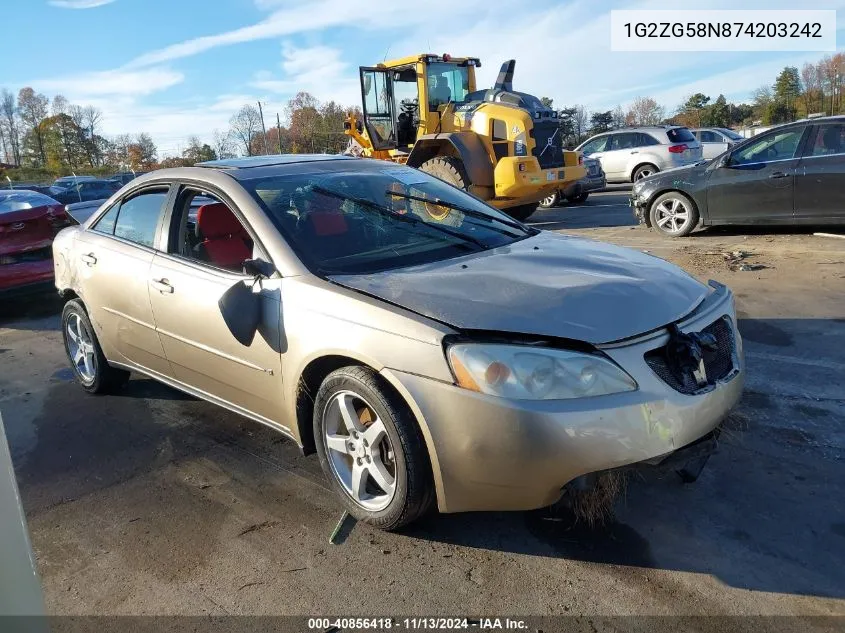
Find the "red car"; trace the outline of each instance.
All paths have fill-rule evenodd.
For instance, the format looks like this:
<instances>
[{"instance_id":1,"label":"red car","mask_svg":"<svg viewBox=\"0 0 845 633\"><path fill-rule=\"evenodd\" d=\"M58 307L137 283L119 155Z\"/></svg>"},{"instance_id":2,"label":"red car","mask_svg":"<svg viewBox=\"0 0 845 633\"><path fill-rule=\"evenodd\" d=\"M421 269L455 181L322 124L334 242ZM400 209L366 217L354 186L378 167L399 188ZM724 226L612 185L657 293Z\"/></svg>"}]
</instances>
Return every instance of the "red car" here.
<instances>
[{"instance_id":1,"label":"red car","mask_svg":"<svg viewBox=\"0 0 845 633\"><path fill-rule=\"evenodd\" d=\"M30 190L0 190L0 297L5 298L15 295L52 289L54 274L51 245L54 237L59 230L71 223L62 205L48 196Z\"/></svg>"}]
</instances>

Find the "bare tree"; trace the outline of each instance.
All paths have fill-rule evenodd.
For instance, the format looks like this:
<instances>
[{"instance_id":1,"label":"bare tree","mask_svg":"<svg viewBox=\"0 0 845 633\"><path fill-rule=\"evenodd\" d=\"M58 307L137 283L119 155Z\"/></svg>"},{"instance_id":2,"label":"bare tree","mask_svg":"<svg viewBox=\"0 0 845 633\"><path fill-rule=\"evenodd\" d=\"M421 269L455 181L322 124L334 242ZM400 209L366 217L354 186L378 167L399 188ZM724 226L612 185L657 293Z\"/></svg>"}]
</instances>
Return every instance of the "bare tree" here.
<instances>
[{"instance_id":1,"label":"bare tree","mask_svg":"<svg viewBox=\"0 0 845 633\"><path fill-rule=\"evenodd\" d=\"M573 118L572 117L574 131L577 141L575 142L580 143L583 138L586 134L589 117L589 113L583 106L579 104L575 106L575 110Z\"/></svg>"},{"instance_id":2,"label":"bare tree","mask_svg":"<svg viewBox=\"0 0 845 633\"><path fill-rule=\"evenodd\" d=\"M232 158L234 155L231 132L223 132L218 129L214 129L212 135L212 147L219 159Z\"/></svg>"},{"instance_id":3,"label":"bare tree","mask_svg":"<svg viewBox=\"0 0 845 633\"><path fill-rule=\"evenodd\" d=\"M230 133L237 143L241 145L246 155L249 156L253 155L253 141L256 136L260 134L261 128L261 120L258 110L254 106L246 104L230 119Z\"/></svg>"},{"instance_id":4,"label":"bare tree","mask_svg":"<svg viewBox=\"0 0 845 633\"><path fill-rule=\"evenodd\" d=\"M641 126L656 125L662 122L665 117L665 109L661 106L653 99L649 97L637 97L628 109L625 117L627 125L634 125Z\"/></svg>"},{"instance_id":5,"label":"bare tree","mask_svg":"<svg viewBox=\"0 0 845 633\"><path fill-rule=\"evenodd\" d=\"M7 142L11 152L12 162L19 165L21 161L20 148L20 134L17 122L17 110L15 96L5 88L0 96L0 120L7 136Z\"/></svg>"},{"instance_id":6,"label":"bare tree","mask_svg":"<svg viewBox=\"0 0 845 633\"><path fill-rule=\"evenodd\" d=\"M621 105L617 105L615 109L612 112L612 129L618 129L626 126L626 117Z\"/></svg>"}]
</instances>

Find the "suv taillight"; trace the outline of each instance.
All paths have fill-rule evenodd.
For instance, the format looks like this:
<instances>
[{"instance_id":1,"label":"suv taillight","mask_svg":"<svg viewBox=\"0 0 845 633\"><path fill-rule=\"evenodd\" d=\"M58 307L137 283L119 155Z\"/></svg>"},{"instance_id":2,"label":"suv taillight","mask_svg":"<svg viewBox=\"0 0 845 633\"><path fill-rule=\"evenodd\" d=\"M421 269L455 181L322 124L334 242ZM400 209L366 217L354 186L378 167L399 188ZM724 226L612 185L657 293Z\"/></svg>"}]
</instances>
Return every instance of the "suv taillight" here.
<instances>
[{"instance_id":1,"label":"suv taillight","mask_svg":"<svg viewBox=\"0 0 845 633\"><path fill-rule=\"evenodd\" d=\"M682 153L688 149L688 146L685 144L681 144L677 145L670 145L667 150L671 153Z\"/></svg>"}]
</instances>

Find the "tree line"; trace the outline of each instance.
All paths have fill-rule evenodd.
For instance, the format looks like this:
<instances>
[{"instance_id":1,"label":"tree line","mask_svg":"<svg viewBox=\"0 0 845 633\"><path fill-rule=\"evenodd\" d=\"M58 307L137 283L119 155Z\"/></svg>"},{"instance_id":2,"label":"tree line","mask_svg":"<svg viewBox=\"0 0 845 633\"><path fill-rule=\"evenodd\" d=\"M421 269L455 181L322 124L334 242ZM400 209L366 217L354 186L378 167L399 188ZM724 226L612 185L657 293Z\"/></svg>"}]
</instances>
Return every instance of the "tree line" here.
<instances>
[{"instance_id":1,"label":"tree line","mask_svg":"<svg viewBox=\"0 0 845 633\"><path fill-rule=\"evenodd\" d=\"M177 166L239 155L247 156L276 153L342 153L349 139L343 134L343 122L349 112L362 116L358 106L348 107L331 100L323 103L307 92L298 92L276 116L260 112L258 105L246 104L231 116L227 130L212 130L210 143L191 136L178 156L160 157L149 133L123 134L107 138L102 132L102 111L90 105L73 104L60 94L51 98L25 86L16 95L5 88L0 91L0 163L20 168L5 173L15 180L34 179L70 174L102 174L123 170L143 171L159 167ZM732 127L783 123L815 113L845 114L845 54L837 53L801 67L786 66L770 84L755 89L750 102L731 103L721 94L715 99L701 92L691 95L671 110L648 96L637 97L630 105L605 111L591 111L578 103L558 109L560 130L565 146L574 147L593 134L624 127L667 123L698 127ZM553 108L554 100L543 96L543 103Z\"/></svg>"},{"instance_id":2,"label":"tree line","mask_svg":"<svg viewBox=\"0 0 845 633\"><path fill-rule=\"evenodd\" d=\"M567 147L574 147L591 135L623 127L673 124L691 127L748 127L754 125L771 125L793 121L814 114L845 114L845 100L842 95L845 84L845 54L839 53L823 58L815 63L806 63L800 70L795 66L786 66L775 78L773 83L761 86L752 93L750 102L729 103L722 93L714 100L703 92L690 95L680 104L670 110L650 96L637 97L626 109L619 105L611 110L590 112L582 105L568 106L558 110L561 134ZM553 108L554 99L542 97L543 104Z\"/></svg>"},{"instance_id":3,"label":"tree line","mask_svg":"<svg viewBox=\"0 0 845 633\"><path fill-rule=\"evenodd\" d=\"M214 159L277 153L340 153L346 148L348 139L343 132L343 122L349 112L361 113L358 107L345 107L333 101L322 103L306 91L297 93L284 107L284 126L279 115L268 121L263 120L257 105L245 104L230 118L228 130L212 130L210 142L203 142L196 136L190 136L179 155L159 157L157 148L149 133L122 134L107 138L101 131L102 112L93 106L72 104L63 95L55 95L52 99L26 86L15 95L4 88L0 94L0 164L18 168L0 171L14 180L39 180L72 173L101 175L122 170L144 171L164 167L185 166Z\"/></svg>"}]
</instances>

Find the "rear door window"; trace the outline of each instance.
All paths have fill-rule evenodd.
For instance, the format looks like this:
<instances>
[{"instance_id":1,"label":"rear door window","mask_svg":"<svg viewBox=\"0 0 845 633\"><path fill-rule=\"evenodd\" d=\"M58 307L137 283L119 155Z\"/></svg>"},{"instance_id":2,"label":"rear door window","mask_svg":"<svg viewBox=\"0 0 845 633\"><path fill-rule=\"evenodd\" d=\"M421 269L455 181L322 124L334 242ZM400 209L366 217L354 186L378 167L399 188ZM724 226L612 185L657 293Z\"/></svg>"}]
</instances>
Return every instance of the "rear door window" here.
<instances>
[{"instance_id":1,"label":"rear door window","mask_svg":"<svg viewBox=\"0 0 845 633\"><path fill-rule=\"evenodd\" d=\"M637 133L637 146L642 147L647 146L658 145L660 144L659 140L658 140L649 134L645 133Z\"/></svg>"},{"instance_id":2,"label":"rear door window","mask_svg":"<svg viewBox=\"0 0 845 633\"><path fill-rule=\"evenodd\" d=\"M667 130L667 136L670 142L672 143L691 142L696 140L695 137L689 129L684 127L679 127L677 128L671 128Z\"/></svg>"},{"instance_id":3,"label":"rear door window","mask_svg":"<svg viewBox=\"0 0 845 633\"><path fill-rule=\"evenodd\" d=\"M720 143L724 141L720 135L716 133L711 131L705 130L700 133L700 138L701 142L708 143Z\"/></svg>"},{"instance_id":4,"label":"rear door window","mask_svg":"<svg viewBox=\"0 0 845 633\"><path fill-rule=\"evenodd\" d=\"M167 189L160 190L156 189L142 192L125 200L121 203L114 229L115 236L149 247L153 247L157 228L167 197Z\"/></svg>"},{"instance_id":5,"label":"rear door window","mask_svg":"<svg viewBox=\"0 0 845 633\"><path fill-rule=\"evenodd\" d=\"M817 126L812 139L805 150L805 156L818 156L833 155L845 153L845 125L838 123Z\"/></svg>"}]
</instances>

